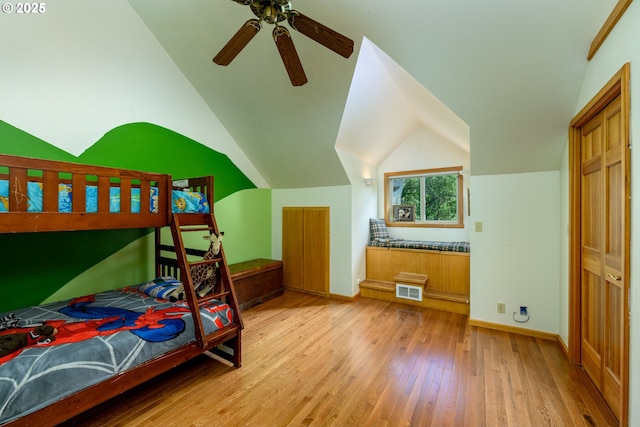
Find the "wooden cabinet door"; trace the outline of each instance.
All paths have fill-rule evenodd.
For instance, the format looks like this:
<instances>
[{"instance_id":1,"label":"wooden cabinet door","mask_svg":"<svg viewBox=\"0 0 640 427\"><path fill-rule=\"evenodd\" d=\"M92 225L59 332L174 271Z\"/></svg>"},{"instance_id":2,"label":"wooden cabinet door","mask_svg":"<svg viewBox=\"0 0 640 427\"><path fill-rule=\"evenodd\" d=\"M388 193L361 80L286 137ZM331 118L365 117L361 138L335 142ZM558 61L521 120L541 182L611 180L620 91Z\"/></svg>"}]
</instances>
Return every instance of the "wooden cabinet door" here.
<instances>
[{"instance_id":1,"label":"wooden cabinet door","mask_svg":"<svg viewBox=\"0 0 640 427\"><path fill-rule=\"evenodd\" d=\"M282 209L282 246L283 276L284 286L297 289L304 289L304 208L292 208L286 207Z\"/></svg>"},{"instance_id":2,"label":"wooden cabinet door","mask_svg":"<svg viewBox=\"0 0 640 427\"><path fill-rule=\"evenodd\" d=\"M330 228L329 219L329 207L304 208L304 290L324 295L328 295L329 291L329 233Z\"/></svg>"},{"instance_id":3,"label":"wooden cabinet door","mask_svg":"<svg viewBox=\"0 0 640 427\"><path fill-rule=\"evenodd\" d=\"M284 283L287 287L325 295L329 295L330 268L329 259L330 253L329 242L330 220L330 212L329 207L283 207L282 214L282 248Z\"/></svg>"}]
</instances>

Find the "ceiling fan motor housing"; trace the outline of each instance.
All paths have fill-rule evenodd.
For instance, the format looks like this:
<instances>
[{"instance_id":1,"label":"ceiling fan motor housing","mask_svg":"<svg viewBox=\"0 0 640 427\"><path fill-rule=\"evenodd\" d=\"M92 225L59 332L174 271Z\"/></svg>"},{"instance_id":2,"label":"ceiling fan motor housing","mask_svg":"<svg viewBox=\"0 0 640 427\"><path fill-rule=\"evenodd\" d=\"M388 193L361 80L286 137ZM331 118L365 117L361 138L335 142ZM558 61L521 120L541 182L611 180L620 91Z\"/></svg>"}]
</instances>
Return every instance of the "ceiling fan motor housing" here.
<instances>
[{"instance_id":1,"label":"ceiling fan motor housing","mask_svg":"<svg viewBox=\"0 0 640 427\"><path fill-rule=\"evenodd\" d=\"M272 24L283 21L283 20L287 19L287 14L292 10L291 3L286 0L255 0L251 1L247 0L233 0L243 4L247 4L247 1L253 13L260 19Z\"/></svg>"}]
</instances>

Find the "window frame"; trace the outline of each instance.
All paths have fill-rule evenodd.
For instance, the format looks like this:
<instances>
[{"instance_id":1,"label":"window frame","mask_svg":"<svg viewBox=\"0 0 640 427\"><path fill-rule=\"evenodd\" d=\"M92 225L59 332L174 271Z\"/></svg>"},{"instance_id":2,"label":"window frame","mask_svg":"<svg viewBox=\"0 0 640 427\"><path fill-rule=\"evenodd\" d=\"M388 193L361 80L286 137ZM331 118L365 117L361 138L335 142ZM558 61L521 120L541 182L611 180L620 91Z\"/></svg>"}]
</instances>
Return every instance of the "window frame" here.
<instances>
[{"instance_id":1,"label":"window frame","mask_svg":"<svg viewBox=\"0 0 640 427\"><path fill-rule=\"evenodd\" d=\"M392 172L388 172L384 174L384 215L385 221L388 227L409 227L432 228L464 228L464 210L463 189L464 181L462 173L463 167L461 166L449 167L406 171ZM457 174L458 181L457 208L458 213L456 221L447 222L443 221L433 221L429 222L419 221L411 222L401 221L395 222L391 214L393 208L391 201L389 183L391 178L396 178L405 176L410 177L436 175Z\"/></svg>"}]
</instances>

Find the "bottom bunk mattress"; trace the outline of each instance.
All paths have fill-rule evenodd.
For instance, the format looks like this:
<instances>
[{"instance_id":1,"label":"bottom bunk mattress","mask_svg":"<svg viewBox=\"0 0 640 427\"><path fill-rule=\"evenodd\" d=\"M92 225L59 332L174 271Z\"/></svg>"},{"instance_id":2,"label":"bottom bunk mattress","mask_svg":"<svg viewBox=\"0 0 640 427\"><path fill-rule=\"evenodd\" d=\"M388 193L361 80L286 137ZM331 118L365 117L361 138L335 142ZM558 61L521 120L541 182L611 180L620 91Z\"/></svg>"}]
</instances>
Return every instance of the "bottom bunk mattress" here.
<instances>
[{"instance_id":1,"label":"bottom bunk mattress","mask_svg":"<svg viewBox=\"0 0 640 427\"><path fill-rule=\"evenodd\" d=\"M141 292L135 286L74 299L67 301L31 307L0 314L0 425L42 408L65 397L186 344L194 340L194 327L191 313L183 301L173 303L155 298ZM231 324L235 315L228 305L212 299L201 308L202 323L207 334Z\"/></svg>"}]
</instances>

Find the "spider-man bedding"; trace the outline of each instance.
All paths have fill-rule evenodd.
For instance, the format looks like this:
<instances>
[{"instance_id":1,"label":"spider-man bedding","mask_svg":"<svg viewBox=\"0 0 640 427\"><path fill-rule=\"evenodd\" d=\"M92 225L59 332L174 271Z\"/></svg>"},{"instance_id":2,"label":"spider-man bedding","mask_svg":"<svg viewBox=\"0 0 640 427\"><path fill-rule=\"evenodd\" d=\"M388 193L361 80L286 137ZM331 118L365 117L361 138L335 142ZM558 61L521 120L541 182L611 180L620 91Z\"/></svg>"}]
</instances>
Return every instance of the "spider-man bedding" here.
<instances>
[{"instance_id":1,"label":"spider-man bedding","mask_svg":"<svg viewBox=\"0 0 640 427\"><path fill-rule=\"evenodd\" d=\"M0 359L0 424L37 410L62 398L194 340L193 320L187 306L183 302L173 303L151 297L138 291L136 286L66 301L27 308L0 314L0 342L3 346L14 337L26 336L16 350L5 351ZM207 335L232 323L234 314L227 304L212 299L200 311ZM48 332L44 334L42 324L48 327Z\"/></svg>"}]
</instances>

